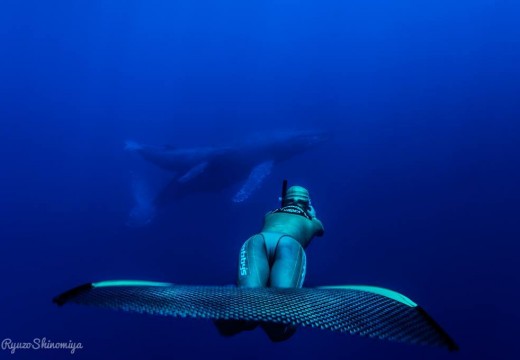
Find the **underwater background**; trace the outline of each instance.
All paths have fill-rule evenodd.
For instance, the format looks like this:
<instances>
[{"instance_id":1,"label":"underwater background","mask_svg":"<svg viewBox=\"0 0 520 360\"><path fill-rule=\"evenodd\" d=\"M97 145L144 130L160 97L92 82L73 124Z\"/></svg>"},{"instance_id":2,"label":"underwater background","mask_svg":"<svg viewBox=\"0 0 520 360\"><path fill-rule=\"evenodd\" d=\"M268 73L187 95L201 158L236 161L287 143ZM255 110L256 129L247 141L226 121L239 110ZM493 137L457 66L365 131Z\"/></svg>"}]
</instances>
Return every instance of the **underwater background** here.
<instances>
[{"instance_id":1,"label":"underwater background","mask_svg":"<svg viewBox=\"0 0 520 360\"><path fill-rule=\"evenodd\" d=\"M366 1L150 1L134 0L45 1L3 0L0 4L0 277L0 338L23 342L45 337L55 342L80 341L84 347L73 355L63 350L0 350L1 358L164 359L446 359L518 359L520 214L520 4L509 0ZM282 179L309 188L317 214L326 227L325 237L315 239L307 250L307 285L368 284L390 288L406 295L424 307L460 345L459 353L303 328L288 342L273 345L260 330L222 339L209 321L145 316L77 306L56 307L50 300L62 291L86 282L114 279L143 279L188 284L234 284L240 245L260 228L263 215L277 206ZM332 140L275 167L260 189L241 205L230 201L238 187L219 192L187 195L142 226L128 226L128 216L137 199L154 195L170 175L124 150L125 141L184 147L227 144L260 133L310 129L333 132Z\"/></svg>"}]
</instances>

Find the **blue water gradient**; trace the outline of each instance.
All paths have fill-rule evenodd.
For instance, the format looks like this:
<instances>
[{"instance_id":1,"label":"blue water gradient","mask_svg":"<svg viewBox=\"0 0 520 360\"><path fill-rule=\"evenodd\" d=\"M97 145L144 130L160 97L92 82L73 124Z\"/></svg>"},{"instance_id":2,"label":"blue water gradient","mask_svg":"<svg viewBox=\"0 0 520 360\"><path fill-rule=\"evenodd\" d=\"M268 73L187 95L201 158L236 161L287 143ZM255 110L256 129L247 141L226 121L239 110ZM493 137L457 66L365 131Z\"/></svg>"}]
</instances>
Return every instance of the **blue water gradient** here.
<instances>
[{"instance_id":1,"label":"blue water gradient","mask_svg":"<svg viewBox=\"0 0 520 360\"><path fill-rule=\"evenodd\" d=\"M83 343L75 355L84 359L383 359L448 359L454 356L444 350L398 344L301 328L289 342L274 345L258 330L229 339L221 338L209 321L159 318L70 306L56 308L51 297L77 284L108 279L142 279L188 284L229 284L235 282L240 245L260 227L262 216L277 205L282 178L307 187L327 233L308 247L306 286L368 284L397 290L424 307L460 344L458 359L516 359L519 312L518 270L520 202L520 5L512 0L410 1L354 0L208 1L121 0L57 1L3 0L0 4L0 235L1 246L0 340L27 341L37 338ZM327 144L274 167L259 190L239 205L231 201L239 186L216 193L190 194L162 211L154 211L147 202L172 176L124 150L126 140L155 145L192 146L220 146L261 132L325 128L335 134ZM56 350L17 350L17 358L45 359L72 358L68 352ZM137 226L127 226L133 207ZM12 356L1 349L2 358Z\"/></svg>"}]
</instances>

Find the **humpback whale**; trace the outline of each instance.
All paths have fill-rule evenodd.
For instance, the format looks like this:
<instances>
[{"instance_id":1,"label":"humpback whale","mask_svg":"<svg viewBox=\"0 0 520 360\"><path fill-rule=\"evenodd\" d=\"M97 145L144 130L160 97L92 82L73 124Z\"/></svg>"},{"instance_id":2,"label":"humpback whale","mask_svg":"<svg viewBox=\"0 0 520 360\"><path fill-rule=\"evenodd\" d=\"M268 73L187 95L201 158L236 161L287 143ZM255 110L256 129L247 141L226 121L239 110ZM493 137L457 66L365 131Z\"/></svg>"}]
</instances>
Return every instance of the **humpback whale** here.
<instances>
[{"instance_id":1,"label":"humpback whale","mask_svg":"<svg viewBox=\"0 0 520 360\"><path fill-rule=\"evenodd\" d=\"M186 148L171 146L157 146L145 145L130 141L126 142L126 150L137 153L145 160L158 167L172 173L172 178L168 185L153 200L155 206L162 206L174 200L191 193L208 191L215 192L223 190L233 185L241 184L240 188L232 198L232 202L239 203L245 201L257 190L276 164L289 159L327 141L330 137L327 132L307 131L274 132L266 135L257 135L236 143L212 147L194 147Z\"/></svg>"}]
</instances>

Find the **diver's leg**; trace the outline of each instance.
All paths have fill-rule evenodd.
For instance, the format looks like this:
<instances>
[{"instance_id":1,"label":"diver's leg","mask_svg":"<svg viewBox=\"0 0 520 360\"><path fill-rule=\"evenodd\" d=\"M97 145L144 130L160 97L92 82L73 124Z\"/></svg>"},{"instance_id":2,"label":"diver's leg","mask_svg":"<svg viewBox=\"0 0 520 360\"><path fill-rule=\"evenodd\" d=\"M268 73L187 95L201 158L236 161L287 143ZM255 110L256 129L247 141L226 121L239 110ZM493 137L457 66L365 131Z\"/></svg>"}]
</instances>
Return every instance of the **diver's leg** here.
<instances>
[{"instance_id":1,"label":"diver's leg","mask_svg":"<svg viewBox=\"0 0 520 360\"><path fill-rule=\"evenodd\" d=\"M296 240L287 236L285 236L280 239L276 248L275 257L270 276L270 286L280 288L298 288L302 286L304 281L306 266L306 256L303 248Z\"/></svg>"},{"instance_id":2,"label":"diver's leg","mask_svg":"<svg viewBox=\"0 0 520 360\"><path fill-rule=\"evenodd\" d=\"M238 286L243 287L266 287L269 277L269 266L264 238L261 234L257 234L248 239L243 245L240 251L239 259L238 280Z\"/></svg>"},{"instance_id":3,"label":"diver's leg","mask_svg":"<svg viewBox=\"0 0 520 360\"><path fill-rule=\"evenodd\" d=\"M301 288L305 276L306 266L306 256L304 250L296 240L290 237L285 236L280 239L276 248L275 258L270 277L270 283L271 287L286 288ZM262 326L269 338L274 342L279 342L287 340L296 332L296 327L280 324L276 324L264 323Z\"/></svg>"},{"instance_id":4,"label":"diver's leg","mask_svg":"<svg viewBox=\"0 0 520 360\"><path fill-rule=\"evenodd\" d=\"M243 287L266 287L269 276L269 267L264 239L262 235L258 234L253 236L245 242L240 251L239 259L238 280L238 286ZM214 322L220 334L226 336L231 336L239 333L245 330L252 330L259 326L257 322L237 320L216 320Z\"/></svg>"}]
</instances>

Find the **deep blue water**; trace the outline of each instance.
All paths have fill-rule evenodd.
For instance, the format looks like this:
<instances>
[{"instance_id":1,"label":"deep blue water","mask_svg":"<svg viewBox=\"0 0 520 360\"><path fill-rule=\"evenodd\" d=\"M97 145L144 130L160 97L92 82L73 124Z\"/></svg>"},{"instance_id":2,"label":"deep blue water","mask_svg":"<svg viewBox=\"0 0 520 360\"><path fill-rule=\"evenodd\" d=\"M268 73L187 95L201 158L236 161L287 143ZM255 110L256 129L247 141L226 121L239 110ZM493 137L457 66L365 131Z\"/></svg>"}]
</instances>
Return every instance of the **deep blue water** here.
<instances>
[{"instance_id":1,"label":"deep blue water","mask_svg":"<svg viewBox=\"0 0 520 360\"><path fill-rule=\"evenodd\" d=\"M1 246L0 338L26 342L36 338L81 342L85 348L73 356L85 359L199 359L203 358L298 359L517 359L520 216L520 44L519 5L513 1L308 1L41 1L3 0L0 5L0 232ZM308 187L327 234L308 247L307 287L328 284L371 284L398 290L422 305L460 344L460 352L386 342L301 328L291 341L273 345L260 330L225 340L208 321L160 318L71 306L56 308L51 302L52 296L83 282L121 278L158 280L186 284L233 284L239 249L247 237L259 230L263 214L276 206L282 178ZM246 204L232 204L233 188L219 193L187 196L160 214L150 226L132 229L124 225L132 205L132 177L137 174L158 183L169 175L124 151L125 140L185 146L227 143L260 132L288 129L326 129L336 134L330 142L278 166ZM71 358L67 351L17 351L16 358Z\"/></svg>"}]
</instances>

